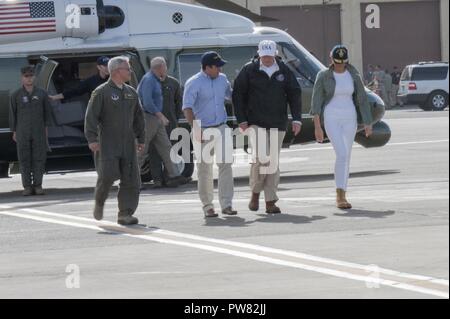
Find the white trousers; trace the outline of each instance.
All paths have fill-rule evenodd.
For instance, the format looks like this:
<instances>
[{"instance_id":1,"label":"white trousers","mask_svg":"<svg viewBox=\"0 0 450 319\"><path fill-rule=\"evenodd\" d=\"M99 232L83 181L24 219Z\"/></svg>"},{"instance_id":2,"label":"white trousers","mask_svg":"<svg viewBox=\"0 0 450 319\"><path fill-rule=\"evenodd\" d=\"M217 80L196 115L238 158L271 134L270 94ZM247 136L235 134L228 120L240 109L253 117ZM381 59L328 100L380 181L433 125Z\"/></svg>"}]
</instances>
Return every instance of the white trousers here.
<instances>
[{"instance_id":1,"label":"white trousers","mask_svg":"<svg viewBox=\"0 0 450 319\"><path fill-rule=\"evenodd\" d=\"M350 165L352 149L357 130L357 113L354 105L346 105L338 107L326 107L324 115L325 126L326 132L332 144L336 154L335 171L335 178L336 188L347 191L348 183L350 172Z\"/></svg>"}]
</instances>

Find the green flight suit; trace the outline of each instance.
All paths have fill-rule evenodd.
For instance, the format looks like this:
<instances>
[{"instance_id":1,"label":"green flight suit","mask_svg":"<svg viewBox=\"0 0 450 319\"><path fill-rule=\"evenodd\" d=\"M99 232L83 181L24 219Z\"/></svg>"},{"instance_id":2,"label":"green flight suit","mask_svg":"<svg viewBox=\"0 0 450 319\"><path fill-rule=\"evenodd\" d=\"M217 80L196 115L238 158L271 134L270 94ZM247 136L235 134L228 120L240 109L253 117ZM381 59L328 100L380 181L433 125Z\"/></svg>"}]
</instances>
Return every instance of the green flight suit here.
<instances>
[{"instance_id":1,"label":"green flight suit","mask_svg":"<svg viewBox=\"0 0 450 319\"><path fill-rule=\"evenodd\" d=\"M47 92L39 88L34 88L31 94L22 87L13 93L11 97L10 114L10 128L12 132L16 132L17 150L22 178L23 188L41 187L42 185L47 155L48 145L46 130L50 123L51 119L51 108Z\"/></svg>"},{"instance_id":2,"label":"green flight suit","mask_svg":"<svg viewBox=\"0 0 450 319\"><path fill-rule=\"evenodd\" d=\"M137 158L136 139L139 144L145 144L145 126L144 117L137 93L132 87L125 84L121 90L110 80L104 84L98 87L92 94L87 110L85 121L85 134L89 143L100 143L100 151L95 154L95 161L98 177L95 194L97 204L103 206L114 182L120 180L118 199L119 205L119 216L130 216L134 214L139 203L140 183L140 176Z\"/></svg>"}]
</instances>

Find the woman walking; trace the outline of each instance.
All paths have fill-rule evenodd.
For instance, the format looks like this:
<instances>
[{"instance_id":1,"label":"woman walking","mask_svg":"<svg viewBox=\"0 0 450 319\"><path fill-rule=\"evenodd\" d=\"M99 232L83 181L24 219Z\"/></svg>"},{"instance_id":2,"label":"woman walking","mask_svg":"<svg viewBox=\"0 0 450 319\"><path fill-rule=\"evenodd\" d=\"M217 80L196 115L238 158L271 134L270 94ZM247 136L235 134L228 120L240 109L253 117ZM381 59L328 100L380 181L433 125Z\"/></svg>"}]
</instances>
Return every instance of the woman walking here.
<instances>
[{"instance_id":1,"label":"woman walking","mask_svg":"<svg viewBox=\"0 0 450 319\"><path fill-rule=\"evenodd\" d=\"M332 144L336 154L335 173L335 180L337 191L336 205L339 209L351 209L352 205L346 199L352 147L357 131L359 121L364 125L366 137L372 136L372 115L367 94L360 73L349 62L349 56L348 49L342 45L336 45L330 53L331 64L328 69L320 72L317 77L313 92L311 113L314 117L315 133L316 140L322 144L324 140L324 132L322 128L323 122L328 137Z\"/></svg>"}]
</instances>

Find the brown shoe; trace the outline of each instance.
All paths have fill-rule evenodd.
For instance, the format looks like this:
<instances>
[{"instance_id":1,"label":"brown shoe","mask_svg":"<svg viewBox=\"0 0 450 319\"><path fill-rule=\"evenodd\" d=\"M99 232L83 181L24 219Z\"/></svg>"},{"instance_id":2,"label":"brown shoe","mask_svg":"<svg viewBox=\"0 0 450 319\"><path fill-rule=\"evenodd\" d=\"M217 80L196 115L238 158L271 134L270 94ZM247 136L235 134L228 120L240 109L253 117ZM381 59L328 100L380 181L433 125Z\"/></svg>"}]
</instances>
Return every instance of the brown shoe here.
<instances>
[{"instance_id":1,"label":"brown shoe","mask_svg":"<svg viewBox=\"0 0 450 319\"><path fill-rule=\"evenodd\" d=\"M336 192L337 195L336 200L336 204L339 209L351 209L352 207L352 205L347 201L346 196L346 192L342 189L337 189Z\"/></svg>"},{"instance_id":2,"label":"brown shoe","mask_svg":"<svg viewBox=\"0 0 450 319\"><path fill-rule=\"evenodd\" d=\"M227 207L226 209L222 210L222 214L230 216L234 216L238 214L239 213L231 208L233 207Z\"/></svg>"},{"instance_id":3,"label":"brown shoe","mask_svg":"<svg viewBox=\"0 0 450 319\"><path fill-rule=\"evenodd\" d=\"M213 208L209 209L209 210L205 212L205 217L208 218L213 218L218 217L218 214L216 214L214 209Z\"/></svg>"},{"instance_id":4,"label":"brown shoe","mask_svg":"<svg viewBox=\"0 0 450 319\"><path fill-rule=\"evenodd\" d=\"M250 211L258 211L259 209L259 202L260 194L258 193L252 193L252 197L248 207L249 207Z\"/></svg>"},{"instance_id":5,"label":"brown shoe","mask_svg":"<svg viewBox=\"0 0 450 319\"><path fill-rule=\"evenodd\" d=\"M281 214L281 209L275 205L277 201L268 201L270 202L266 202L266 213L269 214Z\"/></svg>"}]
</instances>

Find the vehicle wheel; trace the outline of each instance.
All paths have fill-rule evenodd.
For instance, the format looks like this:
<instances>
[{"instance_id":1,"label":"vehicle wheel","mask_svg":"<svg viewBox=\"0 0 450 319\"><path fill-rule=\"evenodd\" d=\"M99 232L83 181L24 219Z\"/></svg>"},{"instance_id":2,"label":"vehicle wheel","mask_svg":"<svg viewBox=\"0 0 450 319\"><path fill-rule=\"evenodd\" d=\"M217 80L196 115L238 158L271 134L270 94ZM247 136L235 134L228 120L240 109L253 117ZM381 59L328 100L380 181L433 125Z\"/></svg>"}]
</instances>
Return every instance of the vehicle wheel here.
<instances>
[{"instance_id":1,"label":"vehicle wheel","mask_svg":"<svg viewBox=\"0 0 450 319\"><path fill-rule=\"evenodd\" d=\"M188 178L193 176L195 166L192 159L190 163L186 163L180 155L179 157L179 161L175 164L177 171L180 175ZM141 182L144 183L148 183L152 181L153 177L151 173L150 165L150 161L148 160L147 160L141 170Z\"/></svg>"},{"instance_id":2,"label":"vehicle wheel","mask_svg":"<svg viewBox=\"0 0 450 319\"><path fill-rule=\"evenodd\" d=\"M187 178L192 177L194 170L195 167L192 158L190 162L191 163L186 163L182 157L183 156L179 156L178 159L179 159L177 163L175 163L175 165L179 174L182 176L187 177Z\"/></svg>"},{"instance_id":3,"label":"vehicle wheel","mask_svg":"<svg viewBox=\"0 0 450 319\"><path fill-rule=\"evenodd\" d=\"M186 166L185 167L181 175L187 178L193 177L192 176L194 172L194 163L188 163L184 165Z\"/></svg>"},{"instance_id":4,"label":"vehicle wheel","mask_svg":"<svg viewBox=\"0 0 450 319\"><path fill-rule=\"evenodd\" d=\"M153 179L150 168L150 161L148 158L141 169L141 182L144 183L148 183L152 181Z\"/></svg>"},{"instance_id":5,"label":"vehicle wheel","mask_svg":"<svg viewBox=\"0 0 450 319\"><path fill-rule=\"evenodd\" d=\"M0 178L8 178L9 176L9 163L0 163Z\"/></svg>"},{"instance_id":6,"label":"vehicle wheel","mask_svg":"<svg viewBox=\"0 0 450 319\"><path fill-rule=\"evenodd\" d=\"M427 104L429 109L435 111L443 111L449 104L448 94L446 92L442 91L435 91L430 94Z\"/></svg>"}]
</instances>

